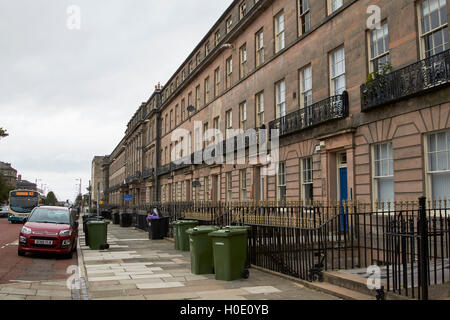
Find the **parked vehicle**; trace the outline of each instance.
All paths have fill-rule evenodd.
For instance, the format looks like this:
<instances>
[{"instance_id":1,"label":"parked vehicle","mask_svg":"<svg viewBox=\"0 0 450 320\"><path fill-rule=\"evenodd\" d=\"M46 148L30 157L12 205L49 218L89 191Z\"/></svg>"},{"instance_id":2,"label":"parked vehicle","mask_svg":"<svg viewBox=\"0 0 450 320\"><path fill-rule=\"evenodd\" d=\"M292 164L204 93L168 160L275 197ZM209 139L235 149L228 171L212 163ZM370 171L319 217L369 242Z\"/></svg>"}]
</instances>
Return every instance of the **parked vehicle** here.
<instances>
[{"instance_id":1,"label":"parked vehicle","mask_svg":"<svg viewBox=\"0 0 450 320\"><path fill-rule=\"evenodd\" d=\"M65 255L67 258L71 258L73 253L77 249L78 227L78 222L76 221L68 208L58 207L42 206L34 209L28 218L25 218L25 223L19 235L19 239L18 256L24 256L27 252L40 253L52 253Z\"/></svg>"},{"instance_id":2,"label":"parked vehicle","mask_svg":"<svg viewBox=\"0 0 450 320\"><path fill-rule=\"evenodd\" d=\"M9 207L7 206L3 206L1 207L0 208L0 218L7 218L9 214Z\"/></svg>"}]
</instances>

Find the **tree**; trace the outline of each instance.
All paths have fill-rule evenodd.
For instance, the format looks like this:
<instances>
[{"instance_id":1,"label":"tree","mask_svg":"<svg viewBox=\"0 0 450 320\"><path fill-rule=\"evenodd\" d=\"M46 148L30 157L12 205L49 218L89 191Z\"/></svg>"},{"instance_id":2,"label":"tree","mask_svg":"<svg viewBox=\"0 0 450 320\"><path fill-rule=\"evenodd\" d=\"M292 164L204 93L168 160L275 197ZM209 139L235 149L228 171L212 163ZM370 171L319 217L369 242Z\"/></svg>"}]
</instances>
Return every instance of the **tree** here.
<instances>
[{"instance_id":1,"label":"tree","mask_svg":"<svg viewBox=\"0 0 450 320\"><path fill-rule=\"evenodd\" d=\"M10 135L6 132L6 129L3 129L1 126L0 129L0 139L6 137Z\"/></svg>"},{"instance_id":2,"label":"tree","mask_svg":"<svg viewBox=\"0 0 450 320\"><path fill-rule=\"evenodd\" d=\"M47 205L54 206L58 204L58 201L55 195L51 190L47 195L46 202Z\"/></svg>"},{"instance_id":3,"label":"tree","mask_svg":"<svg viewBox=\"0 0 450 320\"><path fill-rule=\"evenodd\" d=\"M2 203L6 203L8 200L10 191L14 190L14 187L7 183L2 174L0 174L0 204Z\"/></svg>"}]
</instances>

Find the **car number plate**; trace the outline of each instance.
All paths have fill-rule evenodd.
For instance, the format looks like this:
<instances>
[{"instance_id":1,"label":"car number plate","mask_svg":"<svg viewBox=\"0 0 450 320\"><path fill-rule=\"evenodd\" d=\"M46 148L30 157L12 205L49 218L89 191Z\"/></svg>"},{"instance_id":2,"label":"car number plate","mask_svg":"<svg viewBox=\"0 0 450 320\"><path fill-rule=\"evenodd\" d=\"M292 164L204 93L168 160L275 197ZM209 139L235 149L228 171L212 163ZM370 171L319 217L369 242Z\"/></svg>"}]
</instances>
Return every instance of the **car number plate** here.
<instances>
[{"instance_id":1,"label":"car number plate","mask_svg":"<svg viewBox=\"0 0 450 320\"><path fill-rule=\"evenodd\" d=\"M53 245L53 241L49 240L35 240L35 244L44 245Z\"/></svg>"}]
</instances>

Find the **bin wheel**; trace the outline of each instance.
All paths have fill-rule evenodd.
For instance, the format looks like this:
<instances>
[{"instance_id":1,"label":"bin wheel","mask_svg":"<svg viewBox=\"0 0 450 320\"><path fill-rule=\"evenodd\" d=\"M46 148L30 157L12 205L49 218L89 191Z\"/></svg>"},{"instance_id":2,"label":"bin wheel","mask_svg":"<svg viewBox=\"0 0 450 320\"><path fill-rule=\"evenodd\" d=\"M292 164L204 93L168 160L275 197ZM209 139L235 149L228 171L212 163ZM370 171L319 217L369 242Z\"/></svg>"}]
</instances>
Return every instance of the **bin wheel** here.
<instances>
[{"instance_id":1,"label":"bin wheel","mask_svg":"<svg viewBox=\"0 0 450 320\"><path fill-rule=\"evenodd\" d=\"M244 270L242 275L244 279L248 279L250 275L250 274L248 269L244 269Z\"/></svg>"},{"instance_id":2,"label":"bin wheel","mask_svg":"<svg viewBox=\"0 0 450 320\"><path fill-rule=\"evenodd\" d=\"M105 244L100 246L100 250L106 250L110 248L110 245L109 244Z\"/></svg>"}]
</instances>

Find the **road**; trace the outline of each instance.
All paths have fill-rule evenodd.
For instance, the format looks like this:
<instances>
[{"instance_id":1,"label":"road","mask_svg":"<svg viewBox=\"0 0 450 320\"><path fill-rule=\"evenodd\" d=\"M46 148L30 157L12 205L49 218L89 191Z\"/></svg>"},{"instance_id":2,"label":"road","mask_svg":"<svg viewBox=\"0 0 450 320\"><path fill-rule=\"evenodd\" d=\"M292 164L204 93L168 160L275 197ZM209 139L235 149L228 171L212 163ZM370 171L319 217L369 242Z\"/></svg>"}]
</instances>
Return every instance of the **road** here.
<instances>
[{"instance_id":1,"label":"road","mask_svg":"<svg viewBox=\"0 0 450 320\"><path fill-rule=\"evenodd\" d=\"M78 260L75 252L72 259L68 259L51 255L33 254L28 254L24 257L19 257L17 253L18 245L18 236L22 226L21 224L11 224L5 219L0 219L0 284L8 284L16 282L29 281L42 281L65 280L70 276L66 272L67 268L72 265L78 265Z\"/></svg>"}]
</instances>

